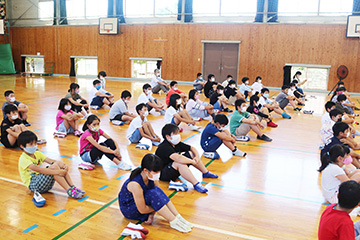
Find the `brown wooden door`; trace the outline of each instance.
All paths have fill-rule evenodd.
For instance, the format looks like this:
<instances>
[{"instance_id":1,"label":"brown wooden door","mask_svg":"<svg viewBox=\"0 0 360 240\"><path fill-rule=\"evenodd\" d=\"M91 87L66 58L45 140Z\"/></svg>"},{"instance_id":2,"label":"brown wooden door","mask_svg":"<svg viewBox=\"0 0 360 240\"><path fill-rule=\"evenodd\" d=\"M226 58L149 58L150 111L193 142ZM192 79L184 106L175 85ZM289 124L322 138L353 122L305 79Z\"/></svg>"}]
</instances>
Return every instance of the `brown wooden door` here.
<instances>
[{"instance_id":1,"label":"brown wooden door","mask_svg":"<svg viewBox=\"0 0 360 240\"><path fill-rule=\"evenodd\" d=\"M232 75L234 80L237 81L238 73L239 43L204 43L204 57L203 70L203 74L206 79L208 74L214 74L216 77L216 81L221 83L225 80L227 75Z\"/></svg>"}]
</instances>

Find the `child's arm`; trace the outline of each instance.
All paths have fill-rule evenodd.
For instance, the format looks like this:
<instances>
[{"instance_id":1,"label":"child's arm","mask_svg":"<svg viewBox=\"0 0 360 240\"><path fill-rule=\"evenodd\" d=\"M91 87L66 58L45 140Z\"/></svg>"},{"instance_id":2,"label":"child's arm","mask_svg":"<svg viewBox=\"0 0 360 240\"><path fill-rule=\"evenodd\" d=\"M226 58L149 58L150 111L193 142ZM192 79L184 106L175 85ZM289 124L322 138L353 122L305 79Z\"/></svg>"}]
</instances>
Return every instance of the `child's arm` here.
<instances>
[{"instance_id":1,"label":"child's arm","mask_svg":"<svg viewBox=\"0 0 360 240\"><path fill-rule=\"evenodd\" d=\"M154 209L150 206L146 205L144 197L142 188L141 187L137 182L132 181L130 182L129 182L127 186L128 190L132 193L138 211L142 214L146 214L154 212Z\"/></svg>"},{"instance_id":2,"label":"child's arm","mask_svg":"<svg viewBox=\"0 0 360 240\"><path fill-rule=\"evenodd\" d=\"M67 170L64 169L56 170L48 168L43 168L34 164L30 164L28 168L36 172L47 175L58 175L63 177L64 176L67 174Z\"/></svg>"},{"instance_id":3,"label":"child's arm","mask_svg":"<svg viewBox=\"0 0 360 240\"><path fill-rule=\"evenodd\" d=\"M96 142L93 137L89 136L88 137L84 138L88 141L95 147L103 152L113 154L115 154L115 151L111 150L111 149L101 145ZM104 136L105 138L105 133ZM115 143L116 145L116 142Z\"/></svg>"},{"instance_id":4,"label":"child's arm","mask_svg":"<svg viewBox=\"0 0 360 240\"><path fill-rule=\"evenodd\" d=\"M98 90L95 94L96 96L103 97L109 97L109 95L106 95L106 94L99 91Z\"/></svg>"},{"instance_id":5,"label":"child's arm","mask_svg":"<svg viewBox=\"0 0 360 240\"><path fill-rule=\"evenodd\" d=\"M73 117L71 113L69 112L67 113L60 116L60 117L68 121L72 121L73 119Z\"/></svg>"},{"instance_id":6,"label":"child's arm","mask_svg":"<svg viewBox=\"0 0 360 240\"><path fill-rule=\"evenodd\" d=\"M169 156L170 160L171 159L175 162L182 164L194 164L194 161L191 159L181 155L177 153L174 153Z\"/></svg>"},{"instance_id":7,"label":"child's arm","mask_svg":"<svg viewBox=\"0 0 360 240\"><path fill-rule=\"evenodd\" d=\"M349 145L351 149L358 150L360 149L360 145L354 141L354 140L349 137L348 138L344 138L340 140L343 143Z\"/></svg>"},{"instance_id":8,"label":"child's arm","mask_svg":"<svg viewBox=\"0 0 360 240\"><path fill-rule=\"evenodd\" d=\"M113 149L113 153L115 156L120 158L121 157L120 152L120 150L116 141L109 136L109 135L104 132L103 132L102 136L103 136L107 139L112 139L116 147L116 148L114 151ZM107 149L109 149L108 147Z\"/></svg>"},{"instance_id":9,"label":"child's arm","mask_svg":"<svg viewBox=\"0 0 360 240\"><path fill-rule=\"evenodd\" d=\"M76 101L75 101L72 97L67 99L73 104L77 106L82 106L84 105Z\"/></svg>"},{"instance_id":10,"label":"child's arm","mask_svg":"<svg viewBox=\"0 0 360 240\"><path fill-rule=\"evenodd\" d=\"M174 115L174 116L178 121L183 122L190 124L191 124L195 125L195 121L194 120L190 120L183 118L177 113L175 114Z\"/></svg>"},{"instance_id":11,"label":"child's arm","mask_svg":"<svg viewBox=\"0 0 360 240\"><path fill-rule=\"evenodd\" d=\"M148 135L144 132L143 127L139 127L141 128L138 128L141 136L151 140L155 140L154 139L152 136Z\"/></svg>"},{"instance_id":12,"label":"child's arm","mask_svg":"<svg viewBox=\"0 0 360 240\"><path fill-rule=\"evenodd\" d=\"M193 154L194 155L193 160L196 164L199 163L200 159L200 157L195 147L191 146L191 149L190 150Z\"/></svg>"},{"instance_id":13,"label":"child's arm","mask_svg":"<svg viewBox=\"0 0 360 240\"><path fill-rule=\"evenodd\" d=\"M68 170L68 166L64 163L61 161L59 161L52 159L47 158L43 161L45 162L52 165L53 164L57 164L61 169Z\"/></svg>"},{"instance_id":14,"label":"child's arm","mask_svg":"<svg viewBox=\"0 0 360 240\"><path fill-rule=\"evenodd\" d=\"M350 107L355 107L355 103L350 103L344 102L343 105Z\"/></svg>"},{"instance_id":15,"label":"child's arm","mask_svg":"<svg viewBox=\"0 0 360 240\"><path fill-rule=\"evenodd\" d=\"M349 177L345 174L341 174L343 175L339 175L335 177L337 178L342 182L349 181L350 180Z\"/></svg>"},{"instance_id":16,"label":"child's arm","mask_svg":"<svg viewBox=\"0 0 360 240\"><path fill-rule=\"evenodd\" d=\"M298 83L298 86L300 86L306 83L307 81L307 79L304 80Z\"/></svg>"},{"instance_id":17,"label":"child's arm","mask_svg":"<svg viewBox=\"0 0 360 240\"><path fill-rule=\"evenodd\" d=\"M230 136L232 135L229 135L224 132L225 130L221 132L220 131L216 133L215 134L216 137L218 137L223 141L227 141L235 143L235 140Z\"/></svg>"},{"instance_id":18,"label":"child's arm","mask_svg":"<svg viewBox=\"0 0 360 240\"><path fill-rule=\"evenodd\" d=\"M12 126L11 128L6 129L6 132L10 135L14 137L18 138L18 136L19 136L21 132L16 132L12 130ZM16 126L15 124L14 126Z\"/></svg>"},{"instance_id":19,"label":"child's arm","mask_svg":"<svg viewBox=\"0 0 360 240\"><path fill-rule=\"evenodd\" d=\"M295 90L294 93L294 95L296 91L301 97L305 97L305 95L300 93L298 90Z\"/></svg>"}]
</instances>

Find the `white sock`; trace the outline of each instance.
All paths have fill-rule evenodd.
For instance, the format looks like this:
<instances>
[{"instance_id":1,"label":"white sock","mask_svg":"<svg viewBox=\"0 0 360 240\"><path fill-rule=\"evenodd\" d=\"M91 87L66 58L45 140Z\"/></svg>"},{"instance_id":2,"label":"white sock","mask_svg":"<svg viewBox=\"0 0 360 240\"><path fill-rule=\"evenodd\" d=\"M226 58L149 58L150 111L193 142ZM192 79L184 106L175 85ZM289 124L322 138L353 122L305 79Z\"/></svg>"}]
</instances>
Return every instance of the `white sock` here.
<instances>
[{"instance_id":1,"label":"white sock","mask_svg":"<svg viewBox=\"0 0 360 240\"><path fill-rule=\"evenodd\" d=\"M360 133L357 129L355 132L355 135L360 136Z\"/></svg>"}]
</instances>

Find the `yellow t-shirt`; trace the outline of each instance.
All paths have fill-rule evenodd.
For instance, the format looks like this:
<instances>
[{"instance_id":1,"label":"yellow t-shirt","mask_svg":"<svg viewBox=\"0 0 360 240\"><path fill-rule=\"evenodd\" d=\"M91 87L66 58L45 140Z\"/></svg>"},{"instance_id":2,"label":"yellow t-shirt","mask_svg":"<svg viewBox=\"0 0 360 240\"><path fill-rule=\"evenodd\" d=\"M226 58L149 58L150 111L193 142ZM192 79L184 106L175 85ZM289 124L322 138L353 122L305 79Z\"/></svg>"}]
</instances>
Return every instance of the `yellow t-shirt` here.
<instances>
[{"instance_id":1,"label":"yellow t-shirt","mask_svg":"<svg viewBox=\"0 0 360 240\"><path fill-rule=\"evenodd\" d=\"M28 187L29 187L31 179L31 174L39 174L39 173L28 168L31 164L34 164L40 166L44 162L47 157L42 153L39 151L37 151L33 154L35 155L35 159L34 159L24 152L22 154L19 159L19 164L18 164L20 176L23 183Z\"/></svg>"}]
</instances>

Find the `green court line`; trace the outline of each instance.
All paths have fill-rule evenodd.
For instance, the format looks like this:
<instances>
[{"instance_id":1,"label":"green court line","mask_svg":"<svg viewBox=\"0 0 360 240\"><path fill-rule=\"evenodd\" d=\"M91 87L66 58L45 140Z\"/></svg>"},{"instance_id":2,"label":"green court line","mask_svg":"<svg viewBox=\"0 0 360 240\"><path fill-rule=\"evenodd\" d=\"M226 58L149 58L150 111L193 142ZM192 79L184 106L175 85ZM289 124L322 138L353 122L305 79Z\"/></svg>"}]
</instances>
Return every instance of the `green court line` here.
<instances>
[{"instance_id":1,"label":"green court line","mask_svg":"<svg viewBox=\"0 0 360 240\"><path fill-rule=\"evenodd\" d=\"M279 148L271 146L267 146L252 144L242 143L238 143L238 142L235 144L242 145L255 147L266 148L278 150L289 151L297 152L302 153L304 153L318 155L319 153L303 151L299 150L283 148Z\"/></svg>"}]
</instances>

